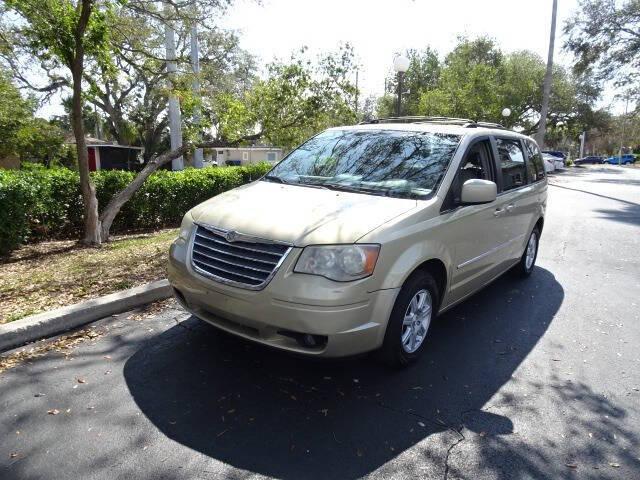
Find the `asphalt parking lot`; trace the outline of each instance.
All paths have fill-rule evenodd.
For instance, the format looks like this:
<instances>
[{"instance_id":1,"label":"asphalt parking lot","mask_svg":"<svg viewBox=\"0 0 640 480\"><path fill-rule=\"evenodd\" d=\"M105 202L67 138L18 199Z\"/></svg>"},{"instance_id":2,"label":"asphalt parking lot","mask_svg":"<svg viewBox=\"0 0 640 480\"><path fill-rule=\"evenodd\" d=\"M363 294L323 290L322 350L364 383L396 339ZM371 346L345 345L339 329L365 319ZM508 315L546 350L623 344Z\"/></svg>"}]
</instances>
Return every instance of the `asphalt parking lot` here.
<instances>
[{"instance_id":1,"label":"asphalt parking lot","mask_svg":"<svg viewBox=\"0 0 640 480\"><path fill-rule=\"evenodd\" d=\"M54 352L28 360L0 375L0 479L159 479L273 478L288 479L421 478L516 479L525 478L640 479L640 168L594 166L572 169L551 179L549 206L536 272L527 281L506 276L440 318L431 331L430 346L419 364L405 371L390 371L368 357L341 361L319 362L296 358L223 335L181 311L175 304L144 314L125 314L95 324L95 337L62 354Z\"/></svg>"}]
</instances>

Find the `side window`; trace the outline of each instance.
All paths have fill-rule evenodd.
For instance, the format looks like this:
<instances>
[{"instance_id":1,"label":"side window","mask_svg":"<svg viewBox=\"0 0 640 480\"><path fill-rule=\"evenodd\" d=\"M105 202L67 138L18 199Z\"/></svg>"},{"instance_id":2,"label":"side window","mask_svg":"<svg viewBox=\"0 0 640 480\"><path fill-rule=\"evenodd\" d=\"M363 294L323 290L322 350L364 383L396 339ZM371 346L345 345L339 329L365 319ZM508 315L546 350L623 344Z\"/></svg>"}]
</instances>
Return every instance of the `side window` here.
<instances>
[{"instance_id":1,"label":"side window","mask_svg":"<svg viewBox=\"0 0 640 480\"><path fill-rule=\"evenodd\" d=\"M503 180L503 191L507 191L516 188L520 187L526 184L526 178L524 154L519 140L503 139L496 139L500 167Z\"/></svg>"},{"instance_id":2,"label":"side window","mask_svg":"<svg viewBox=\"0 0 640 480\"><path fill-rule=\"evenodd\" d=\"M462 185L467 181L471 179L478 179L493 180L490 169L490 164L492 160L490 143L487 139L473 144L466 153L462 161L449 193L449 197L445 202L448 208L452 208L459 204L460 200Z\"/></svg>"},{"instance_id":3,"label":"side window","mask_svg":"<svg viewBox=\"0 0 640 480\"><path fill-rule=\"evenodd\" d=\"M539 149L535 143L531 141L526 141L526 146L528 155L527 168L528 175L531 182L542 180L545 176L544 163Z\"/></svg>"}]
</instances>

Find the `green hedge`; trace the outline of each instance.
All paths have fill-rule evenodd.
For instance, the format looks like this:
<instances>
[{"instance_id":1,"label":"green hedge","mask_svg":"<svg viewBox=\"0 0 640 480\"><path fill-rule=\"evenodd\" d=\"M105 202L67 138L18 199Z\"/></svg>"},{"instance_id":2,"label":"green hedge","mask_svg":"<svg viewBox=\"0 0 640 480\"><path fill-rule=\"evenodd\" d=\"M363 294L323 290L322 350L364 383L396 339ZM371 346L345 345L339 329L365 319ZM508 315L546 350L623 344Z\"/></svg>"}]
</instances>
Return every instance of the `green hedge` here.
<instances>
[{"instance_id":1,"label":"green hedge","mask_svg":"<svg viewBox=\"0 0 640 480\"><path fill-rule=\"evenodd\" d=\"M0 170L0 254L5 254L23 243L30 241L76 237L81 234L83 209L77 172L62 168L55 169ZM242 167L188 169L178 172L162 170L151 175L130 201L125 204L115 220L111 230L114 233L136 230L178 226L185 212L194 206L218 194L258 178L271 168L267 163ZM92 177L96 187L100 207L104 208L113 195L125 187L134 177L136 173L116 170L95 172Z\"/></svg>"}]
</instances>

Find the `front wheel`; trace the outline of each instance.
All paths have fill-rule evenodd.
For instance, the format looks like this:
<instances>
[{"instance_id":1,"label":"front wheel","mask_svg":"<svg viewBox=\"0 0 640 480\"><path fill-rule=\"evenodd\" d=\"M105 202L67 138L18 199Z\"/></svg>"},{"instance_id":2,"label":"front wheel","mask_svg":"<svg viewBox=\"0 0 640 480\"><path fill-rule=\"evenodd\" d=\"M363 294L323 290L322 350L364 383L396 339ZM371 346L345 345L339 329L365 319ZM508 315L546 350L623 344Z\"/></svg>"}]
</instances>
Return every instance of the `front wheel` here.
<instances>
[{"instance_id":1,"label":"front wheel","mask_svg":"<svg viewBox=\"0 0 640 480\"><path fill-rule=\"evenodd\" d=\"M439 291L435 279L426 271L417 271L406 281L399 293L391 313L383 344L380 352L385 363L394 367L404 367L417 360L424 350L430 325L437 312L440 299Z\"/></svg>"},{"instance_id":2,"label":"front wheel","mask_svg":"<svg viewBox=\"0 0 640 480\"><path fill-rule=\"evenodd\" d=\"M528 277L532 273L537 257L540 235L540 231L538 227L535 227L532 232L527 243L525 250L515 270L523 277Z\"/></svg>"}]
</instances>

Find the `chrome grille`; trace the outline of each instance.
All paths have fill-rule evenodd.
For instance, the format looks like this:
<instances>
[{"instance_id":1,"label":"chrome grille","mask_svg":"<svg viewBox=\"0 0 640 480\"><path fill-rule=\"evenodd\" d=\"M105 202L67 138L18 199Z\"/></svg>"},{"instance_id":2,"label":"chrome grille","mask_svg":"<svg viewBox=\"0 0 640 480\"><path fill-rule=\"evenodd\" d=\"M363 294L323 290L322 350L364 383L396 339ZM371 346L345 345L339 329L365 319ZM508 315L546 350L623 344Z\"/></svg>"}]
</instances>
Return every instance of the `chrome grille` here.
<instances>
[{"instance_id":1,"label":"chrome grille","mask_svg":"<svg viewBox=\"0 0 640 480\"><path fill-rule=\"evenodd\" d=\"M235 233L212 227L197 225L193 241L192 258L192 265L198 272L221 282L251 289L259 289L265 286L276 272L282 261L290 249L289 245L269 241ZM234 236L237 240L230 241Z\"/></svg>"}]
</instances>

